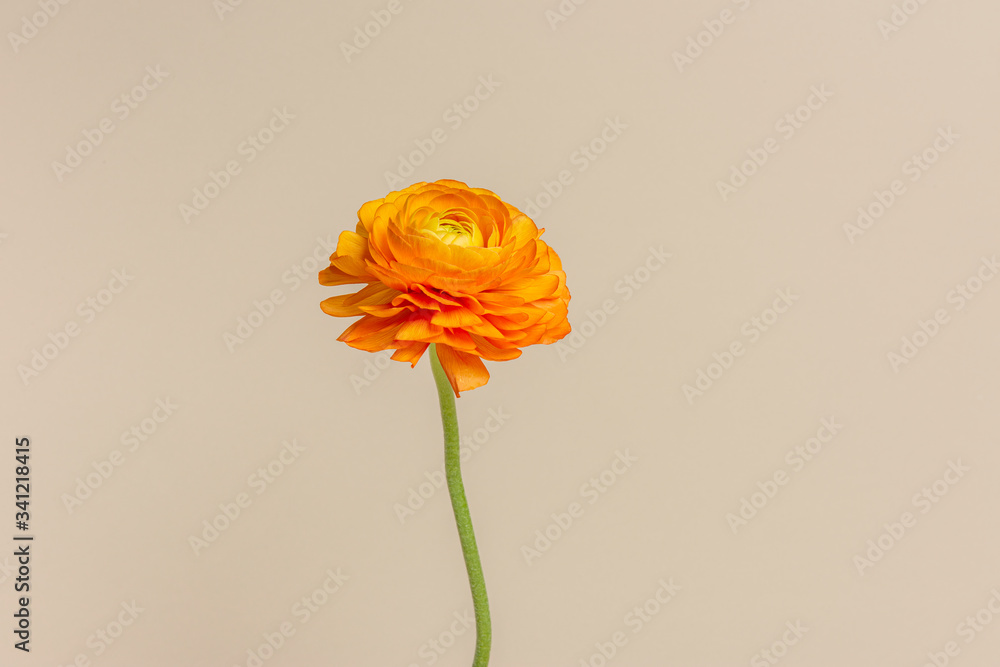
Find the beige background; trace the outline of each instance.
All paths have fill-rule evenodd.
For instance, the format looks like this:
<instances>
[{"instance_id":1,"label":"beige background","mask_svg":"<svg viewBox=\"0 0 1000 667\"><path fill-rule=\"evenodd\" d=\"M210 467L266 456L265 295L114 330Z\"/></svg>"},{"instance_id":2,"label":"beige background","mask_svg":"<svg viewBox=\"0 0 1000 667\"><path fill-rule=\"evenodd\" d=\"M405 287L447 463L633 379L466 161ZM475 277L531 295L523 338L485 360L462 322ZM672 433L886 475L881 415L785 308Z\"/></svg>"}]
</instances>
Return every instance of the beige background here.
<instances>
[{"instance_id":1,"label":"beige background","mask_svg":"<svg viewBox=\"0 0 1000 667\"><path fill-rule=\"evenodd\" d=\"M774 665L758 652L773 646L787 666L922 666L954 640L953 665L988 667L1000 657L1000 621L986 605L1000 582L997 333L1000 284L983 260L1000 254L997 3L987 1L904 3L915 14L890 33L894 1L562 2L567 20L550 24L559 2L406 1L349 3L244 1L224 11L209 0L68 2L47 18L37 0L9 0L3 8L0 290L4 304L2 396L2 553L13 551L13 438L32 437L32 653L21 654L6 631L0 665L254 665L249 655L285 622L295 631L263 665L459 666L471 663L473 633L448 634L471 605L447 495L439 489L402 523L396 512L442 464L439 416L427 360L412 370L335 342L349 322L324 316L318 302L337 291L315 284L316 263L365 202L391 190L385 175L439 127L445 139L404 181L458 178L527 208L565 169L563 190L535 216L569 275L574 345L531 348L516 362L490 364L491 381L458 401L463 434L483 441L464 467L492 603L496 667L600 666L600 646L624 633L610 665L685 666ZM522 550L575 501L584 512L530 565ZM188 223L181 208L232 160L240 172ZM251 502L211 544L197 551L189 542L243 492ZM877 222L851 240L845 228L898 178L899 195ZM843 428L801 471L785 453L805 444L830 417ZM106 117L115 128L68 174L53 167ZM724 201L717 184L765 144L773 149L766 162ZM856 562L905 511L916 521L870 568ZM338 570L349 578L305 621L292 608ZM945 322L906 365L889 360L940 309ZM281 301L241 345L225 339L276 289ZM681 588L638 632L632 610L653 598L663 579ZM639 459L602 494L585 488L620 452ZM726 518L763 486L775 495L735 532ZM252 161L243 141L269 127L274 109L292 115ZM96 637L133 601L143 610L109 647ZM349 62L342 49L374 16L392 17ZM12 558L0 558L4 627L14 611ZM481 78L495 82L456 128L452 107L476 92ZM918 495L944 476L950 462L968 469L931 502ZM723 373L709 366L738 340L744 352ZM798 297L775 322L768 310L779 289ZM679 70L674 57L701 34L702 53ZM701 369L717 376L703 396L685 397ZM651 247L672 254L665 267L646 273ZM302 450L287 465L272 463L292 439ZM88 476L97 486L84 501L66 504ZM608 119L625 125L608 145L599 139ZM270 464L283 472L262 486L255 471ZM46 349L52 357L37 375L23 374ZM503 410L504 424L487 434L489 411ZM935 163L922 172L910 160L926 150ZM157 399L178 406L158 424ZM577 151L592 142L602 153L590 162ZM144 443L121 435L145 422ZM807 119L789 136L786 113ZM629 295L625 276L647 280ZM962 625L980 611L981 632ZM113 271L132 276L123 290ZM974 299L953 291L968 282Z\"/></svg>"}]
</instances>

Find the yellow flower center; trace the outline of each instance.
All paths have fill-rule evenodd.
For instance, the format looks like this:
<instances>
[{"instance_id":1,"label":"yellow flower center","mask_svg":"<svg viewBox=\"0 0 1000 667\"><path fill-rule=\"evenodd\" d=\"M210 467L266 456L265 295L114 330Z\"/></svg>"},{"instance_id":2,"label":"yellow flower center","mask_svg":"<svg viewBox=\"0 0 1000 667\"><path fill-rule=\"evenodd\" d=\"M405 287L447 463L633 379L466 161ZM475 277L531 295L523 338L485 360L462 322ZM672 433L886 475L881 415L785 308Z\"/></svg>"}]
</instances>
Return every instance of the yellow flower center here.
<instances>
[{"instance_id":1,"label":"yellow flower center","mask_svg":"<svg viewBox=\"0 0 1000 667\"><path fill-rule=\"evenodd\" d=\"M466 212L451 210L441 214L435 213L428 216L423 225L423 233L433 236L446 244L464 247L483 247L484 241L481 231L478 226Z\"/></svg>"}]
</instances>

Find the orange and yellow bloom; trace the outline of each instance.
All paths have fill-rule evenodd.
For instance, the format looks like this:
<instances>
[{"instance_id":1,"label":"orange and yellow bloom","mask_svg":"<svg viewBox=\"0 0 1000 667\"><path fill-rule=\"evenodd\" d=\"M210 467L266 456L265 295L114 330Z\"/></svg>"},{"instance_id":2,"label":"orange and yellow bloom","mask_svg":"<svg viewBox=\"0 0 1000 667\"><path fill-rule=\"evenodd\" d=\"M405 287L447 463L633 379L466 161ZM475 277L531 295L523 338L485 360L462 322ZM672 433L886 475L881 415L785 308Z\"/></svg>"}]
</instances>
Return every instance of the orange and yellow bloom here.
<instances>
[{"instance_id":1,"label":"orange and yellow bloom","mask_svg":"<svg viewBox=\"0 0 1000 667\"><path fill-rule=\"evenodd\" d=\"M519 357L523 346L555 343L571 331L567 316L570 295L559 256L540 237L542 232L529 217L488 190L469 187L459 181L443 180L418 183L362 205L355 232L343 231L328 266L318 274L320 284L328 286L364 284L360 291L328 298L320 304L324 312L337 317L362 316L337 338L353 347L372 352L395 348L392 359L416 364L431 343L435 343L439 360L456 394L484 385L490 377L482 360L503 361Z\"/></svg>"}]
</instances>

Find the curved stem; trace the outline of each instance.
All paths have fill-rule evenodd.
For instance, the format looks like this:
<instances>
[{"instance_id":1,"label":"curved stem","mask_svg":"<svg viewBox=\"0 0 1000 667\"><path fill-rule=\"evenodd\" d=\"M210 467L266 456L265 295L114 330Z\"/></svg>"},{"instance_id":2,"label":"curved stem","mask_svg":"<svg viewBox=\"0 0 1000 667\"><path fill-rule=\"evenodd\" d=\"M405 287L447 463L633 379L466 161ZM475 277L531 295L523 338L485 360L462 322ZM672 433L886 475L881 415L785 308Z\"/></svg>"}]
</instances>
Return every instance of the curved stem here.
<instances>
[{"instance_id":1,"label":"curved stem","mask_svg":"<svg viewBox=\"0 0 1000 667\"><path fill-rule=\"evenodd\" d=\"M476 633L477 639L473 667L487 667L491 644L491 627L486 587L461 474L459 434L454 392L437 356L436 345L432 344L429 349L432 369L439 397L445 441L445 462L447 482L469 579L473 600L476 623Z\"/></svg>"}]
</instances>

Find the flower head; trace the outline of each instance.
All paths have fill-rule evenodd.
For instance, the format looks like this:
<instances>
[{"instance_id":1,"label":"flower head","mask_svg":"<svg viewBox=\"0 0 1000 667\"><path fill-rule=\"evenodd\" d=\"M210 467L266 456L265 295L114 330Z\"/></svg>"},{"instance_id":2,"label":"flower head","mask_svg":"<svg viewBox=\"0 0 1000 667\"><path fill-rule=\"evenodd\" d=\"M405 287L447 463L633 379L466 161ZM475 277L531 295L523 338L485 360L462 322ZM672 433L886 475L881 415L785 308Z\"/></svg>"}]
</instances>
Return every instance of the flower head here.
<instances>
[{"instance_id":1,"label":"flower head","mask_svg":"<svg viewBox=\"0 0 1000 667\"><path fill-rule=\"evenodd\" d=\"M570 296L559 256L540 237L542 232L529 217L488 190L469 187L459 181L441 180L431 183L421 182L362 205L355 232L343 231L328 266L318 274L321 285L365 284L358 292L328 298L320 304L324 312L337 317L362 316L337 338L353 347L371 352L395 348L392 359L416 364L431 343L436 344L438 357L456 394L484 385L490 377L482 360L503 361L519 357L523 346L554 343L570 332L567 313Z\"/></svg>"}]
</instances>

